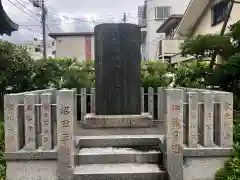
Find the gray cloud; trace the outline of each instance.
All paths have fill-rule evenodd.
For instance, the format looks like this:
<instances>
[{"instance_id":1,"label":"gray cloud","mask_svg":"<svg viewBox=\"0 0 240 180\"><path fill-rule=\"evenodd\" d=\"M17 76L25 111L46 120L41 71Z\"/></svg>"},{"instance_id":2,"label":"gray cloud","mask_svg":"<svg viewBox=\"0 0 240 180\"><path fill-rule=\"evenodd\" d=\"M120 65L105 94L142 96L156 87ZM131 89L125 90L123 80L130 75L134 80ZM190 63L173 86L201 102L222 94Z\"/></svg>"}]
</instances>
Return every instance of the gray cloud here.
<instances>
[{"instance_id":1,"label":"gray cloud","mask_svg":"<svg viewBox=\"0 0 240 180\"><path fill-rule=\"evenodd\" d=\"M119 1L115 0L61 0L46 0L46 6L48 10L47 22L49 29L53 32L84 32L93 31L93 27L97 24L107 22L120 22L121 19L124 12L126 12L127 16L127 20L130 22L136 22L137 18L137 6L143 4L144 0L123 0ZM4 39L18 43L24 42L33 39L33 37L41 38L41 28L40 19L41 13L40 9L33 7L29 0L2 0L3 7L9 16L12 20L20 25L18 31L12 33L12 36L3 36L3 40ZM15 4L18 8L9 2L10 1ZM25 13L20 10L21 8ZM48 28L46 32L49 32Z\"/></svg>"}]
</instances>

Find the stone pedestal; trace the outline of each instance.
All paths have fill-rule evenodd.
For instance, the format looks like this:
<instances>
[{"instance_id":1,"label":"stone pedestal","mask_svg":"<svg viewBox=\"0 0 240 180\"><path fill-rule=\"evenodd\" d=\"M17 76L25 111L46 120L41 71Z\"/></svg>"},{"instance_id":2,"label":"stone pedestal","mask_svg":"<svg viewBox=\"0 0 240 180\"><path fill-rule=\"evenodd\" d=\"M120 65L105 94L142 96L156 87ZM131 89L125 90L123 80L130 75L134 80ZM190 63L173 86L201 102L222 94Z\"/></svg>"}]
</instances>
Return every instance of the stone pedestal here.
<instances>
[{"instance_id":1,"label":"stone pedestal","mask_svg":"<svg viewBox=\"0 0 240 180\"><path fill-rule=\"evenodd\" d=\"M103 115L87 114L84 118L84 124L85 128L139 128L150 127L153 125L152 116L148 113L143 113L139 115Z\"/></svg>"}]
</instances>

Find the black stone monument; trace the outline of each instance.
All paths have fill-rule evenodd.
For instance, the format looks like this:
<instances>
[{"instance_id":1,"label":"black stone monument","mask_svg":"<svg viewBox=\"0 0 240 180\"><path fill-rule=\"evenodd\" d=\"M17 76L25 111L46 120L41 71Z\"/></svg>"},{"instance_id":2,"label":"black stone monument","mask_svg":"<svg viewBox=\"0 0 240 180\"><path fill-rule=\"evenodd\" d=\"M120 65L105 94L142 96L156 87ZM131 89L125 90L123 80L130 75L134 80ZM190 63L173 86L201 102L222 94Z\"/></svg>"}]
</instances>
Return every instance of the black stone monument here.
<instances>
[{"instance_id":1,"label":"black stone monument","mask_svg":"<svg viewBox=\"0 0 240 180\"><path fill-rule=\"evenodd\" d=\"M141 61L140 46L140 38L141 34L139 26L132 24L125 23L113 24L108 23L106 24L101 24L96 26L94 30L95 42L95 57L96 79L95 88L96 86L96 115L128 115L141 114L141 103L140 80L140 65Z\"/></svg>"}]
</instances>

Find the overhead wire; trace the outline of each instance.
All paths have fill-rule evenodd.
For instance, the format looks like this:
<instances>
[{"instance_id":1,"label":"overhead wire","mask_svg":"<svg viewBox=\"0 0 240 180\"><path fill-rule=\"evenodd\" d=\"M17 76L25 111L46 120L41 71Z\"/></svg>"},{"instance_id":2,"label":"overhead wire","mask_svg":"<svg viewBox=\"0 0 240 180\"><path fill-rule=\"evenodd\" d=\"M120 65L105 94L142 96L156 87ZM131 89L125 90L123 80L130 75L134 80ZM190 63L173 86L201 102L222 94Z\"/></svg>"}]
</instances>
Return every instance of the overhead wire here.
<instances>
[{"instance_id":1,"label":"overhead wire","mask_svg":"<svg viewBox=\"0 0 240 180\"><path fill-rule=\"evenodd\" d=\"M23 7L23 8L27 10L31 13L33 13L33 14L38 16L40 14L37 14L28 8L23 4L17 0L14 0L19 4ZM22 0L24 3L26 2Z\"/></svg>"},{"instance_id":2,"label":"overhead wire","mask_svg":"<svg viewBox=\"0 0 240 180\"><path fill-rule=\"evenodd\" d=\"M23 9L18 6L10 0L7 0L7 1L20 10L26 14L30 17L38 21L40 20L38 19L32 15L27 12Z\"/></svg>"}]
</instances>

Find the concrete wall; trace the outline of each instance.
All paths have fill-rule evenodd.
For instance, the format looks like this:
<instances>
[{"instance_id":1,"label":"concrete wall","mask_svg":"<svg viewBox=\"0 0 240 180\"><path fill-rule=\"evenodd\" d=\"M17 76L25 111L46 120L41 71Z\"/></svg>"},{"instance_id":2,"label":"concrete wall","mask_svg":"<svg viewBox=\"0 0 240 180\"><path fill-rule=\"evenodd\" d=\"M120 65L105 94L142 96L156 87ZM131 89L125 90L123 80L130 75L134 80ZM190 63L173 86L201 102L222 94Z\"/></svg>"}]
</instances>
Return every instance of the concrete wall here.
<instances>
[{"instance_id":1,"label":"concrete wall","mask_svg":"<svg viewBox=\"0 0 240 180\"><path fill-rule=\"evenodd\" d=\"M201 178L201 180L214 180L215 179L215 175L217 170L224 167L224 162L225 162L230 159L227 157L214 157L216 158L210 157L188 157L187 159L186 157L185 163L183 167L183 170L184 180L200 180L199 178Z\"/></svg>"},{"instance_id":2,"label":"concrete wall","mask_svg":"<svg viewBox=\"0 0 240 180\"><path fill-rule=\"evenodd\" d=\"M164 39L165 35L162 35L158 33L156 33L156 31L160 25L165 21L163 20L155 20L155 7L160 6L171 6L172 8L171 13L174 14L183 14L190 0L180 0L182 1L174 0L167 0L169 1L163 0L147 0L147 12L146 10L147 16L147 25L146 29L147 33L146 42L146 59L156 59L158 56L158 44L161 39Z\"/></svg>"},{"instance_id":3,"label":"concrete wall","mask_svg":"<svg viewBox=\"0 0 240 180\"><path fill-rule=\"evenodd\" d=\"M201 34L216 33L220 33L223 23L223 22L213 26L211 26L211 22L212 14L211 9L209 9L206 14L202 19L198 26L193 34L193 36ZM233 7L231 15L227 26L228 27L232 24L240 20L239 14L240 8L240 4L235 3ZM226 32L228 32L228 28L226 30Z\"/></svg>"},{"instance_id":4,"label":"concrete wall","mask_svg":"<svg viewBox=\"0 0 240 180\"><path fill-rule=\"evenodd\" d=\"M91 38L91 60L94 60L94 36L62 36L56 38L56 57L61 58L67 57L68 58L76 58L81 61L86 61L87 59L86 50L86 38Z\"/></svg>"},{"instance_id":5,"label":"concrete wall","mask_svg":"<svg viewBox=\"0 0 240 180\"><path fill-rule=\"evenodd\" d=\"M8 161L7 164L7 180L24 180L22 179L29 180L38 180L42 179L47 180L57 180L57 161L50 161L45 160L41 161L17 161L19 162L12 161Z\"/></svg>"}]
</instances>

